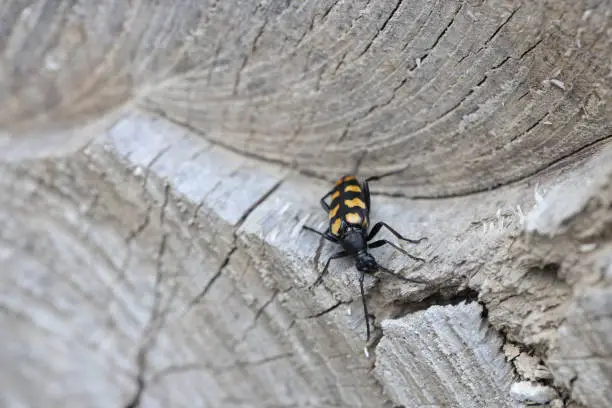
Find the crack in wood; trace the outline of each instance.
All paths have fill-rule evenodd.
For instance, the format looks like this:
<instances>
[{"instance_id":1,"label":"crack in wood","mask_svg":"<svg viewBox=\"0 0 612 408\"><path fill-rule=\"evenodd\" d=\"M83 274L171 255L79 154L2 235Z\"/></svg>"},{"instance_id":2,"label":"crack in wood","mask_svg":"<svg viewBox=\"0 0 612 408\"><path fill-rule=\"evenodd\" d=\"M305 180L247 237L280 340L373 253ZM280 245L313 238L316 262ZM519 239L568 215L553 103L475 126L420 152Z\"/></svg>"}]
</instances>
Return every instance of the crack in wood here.
<instances>
[{"instance_id":1,"label":"crack in wood","mask_svg":"<svg viewBox=\"0 0 612 408\"><path fill-rule=\"evenodd\" d=\"M544 39L540 38L532 45L523 52L518 58L520 60L522 59L528 54L539 46L543 41L543 40Z\"/></svg>"},{"instance_id":2,"label":"crack in wood","mask_svg":"<svg viewBox=\"0 0 612 408\"><path fill-rule=\"evenodd\" d=\"M233 230L237 231L243 224L252 212L258 207L280 187L284 181L284 178L281 178L268 190L260 197L246 209L235 225Z\"/></svg>"},{"instance_id":3,"label":"crack in wood","mask_svg":"<svg viewBox=\"0 0 612 408\"><path fill-rule=\"evenodd\" d=\"M248 153L229 144L220 141L206 138L208 139L205 140L213 146L218 146L244 157L270 164L274 164L285 167L289 164L279 159L273 159L254 153ZM150 109L146 106L142 108L150 113L157 115L174 124L184 128L198 135L202 135L202 132L188 123L182 122L178 119L168 115L164 112L156 109ZM302 174L315 177L313 173L311 174L299 169L295 169ZM322 180L329 181L322 177L316 177Z\"/></svg>"},{"instance_id":4,"label":"crack in wood","mask_svg":"<svg viewBox=\"0 0 612 408\"><path fill-rule=\"evenodd\" d=\"M270 305L272 303L279 293L279 290L274 290L274 291L271 297L257 310L253 319L253 323L254 323L260 318L264 311L266 307Z\"/></svg>"},{"instance_id":5,"label":"crack in wood","mask_svg":"<svg viewBox=\"0 0 612 408\"><path fill-rule=\"evenodd\" d=\"M151 376L151 383L157 383L160 379L169 375L183 373L193 371L200 371L204 370L213 372L217 375L225 373L229 371L251 367L256 367L284 359L295 357L295 352L286 352L274 356L266 357L257 360L249 361L242 361L238 360L226 366L215 366L199 362L193 363L186 363L179 366L168 366L158 371ZM126 408L135 408L139 405L127 405Z\"/></svg>"},{"instance_id":6,"label":"crack in wood","mask_svg":"<svg viewBox=\"0 0 612 408\"><path fill-rule=\"evenodd\" d=\"M131 230L125 240L127 247L135 239L149 226L151 219L150 214L153 206L149 205L145 213L143 220L135 229Z\"/></svg>"},{"instance_id":7,"label":"crack in wood","mask_svg":"<svg viewBox=\"0 0 612 408\"><path fill-rule=\"evenodd\" d=\"M249 52L243 59L241 66L237 72L234 84L233 90L233 94L235 97L238 93L238 88L240 85L242 74L247 65L249 60L254 54L256 50L258 41L262 36L268 21L267 17L258 29L252 42L250 47Z\"/></svg>"},{"instance_id":8,"label":"crack in wood","mask_svg":"<svg viewBox=\"0 0 612 408\"><path fill-rule=\"evenodd\" d=\"M164 187L163 200L160 211L159 219L160 223L160 227L163 227L165 222L165 215L167 207L169 203L170 189L170 185L168 182L164 182Z\"/></svg>"},{"instance_id":9,"label":"crack in wood","mask_svg":"<svg viewBox=\"0 0 612 408\"><path fill-rule=\"evenodd\" d=\"M142 185L144 189L147 185L150 172L150 171L153 165L166 153L172 148L172 144L168 144L170 145L166 146L157 153L145 167L145 170Z\"/></svg>"},{"instance_id":10,"label":"crack in wood","mask_svg":"<svg viewBox=\"0 0 612 408\"><path fill-rule=\"evenodd\" d=\"M231 347L234 351L238 345L244 343L248 335L256 326L256 324L266 308L272 303L280 292L279 290L274 290L271 297L262 305L258 308L253 318L253 319L249 325L244 331L240 338L233 342Z\"/></svg>"},{"instance_id":11,"label":"crack in wood","mask_svg":"<svg viewBox=\"0 0 612 408\"><path fill-rule=\"evenodd\" d=\"M416 29L416 33L420 33L423 28L428 22L434 10L434 7L430 7L429 11L422 24ZM405 43L401 49L402 54L413 42L416 37L416 36L409 41Z\"/></svg>"},{"instance_id":12,"label":"crack in wood","mask_svg":"<svg viewBox=\"0 0 612 408\"><path fill-rule=\"evenodd\" d=\"M451 25L454 23L455 19L463 7L464 3L461 3L454 13L450 21L445 27L442 32L438 35L434 42L432 46L426 50L425 51L424 55L421 59L421 62L425 60L433 49L436 47L442 38L447 32Z\"/></svg>"},{"instance_id":13,"label":"crack in wood","mask_svg":"<svg viewBox=\"0 0 612 408\"><path fill-rule=\"evenodd\" d=\"M334 7L339 3L340 3L340 0L335 0L330 6L323 14L321 17L320 21L319 19L319 24L326 20L329 15Z\"/></svg>"},{"instance_id":14,"label":"crack in wood","mask_svg":"<svg viewBox=\"0 0 612 408\"><path fill-rule=\"evenodd\" d=\"M477 55L488 46L490 42L494 39L512 18L521 7L522 6L519 6L510 13L507 18L503 21L475 53L471 54L471 53L468 55Z\"/></svg>"},{"instance_id":15,"label":"crack in wood","mask_svg":"<svg viewBox=\"0 0 612 408\"><path fill-rule=\"evenodd\" d=\"M136 389L133 396L125 406L125 408L138 408L140 407L142 395L146 387L144 376L144 372L146 368L146 350L142 347L137 354L137 364L138 372L136 378Z\"/></svg>"},{"instance_id":16,"label":"crack in wood","mask_svg":"<svg viewBox=\"0 0 612 408\"><path fill-rule=\"evenodd\" d=\"M612 138L612 134L606 136L588 143L581 147L573 151L535 169L530 173L512 178L505 182L472 190L468 192L435 195L409 195L402 193L393 193L370 191L371 195L399 198L414 200L442 200L452 198L466 197L511 186L512 185L523 182L540 174L545 172L564 161L569 159L573 156L581 153L592 148L601 148ZM405 171L404 169L397 172Z\"/></svg>"},{"instance_id":17,"label":"crack in wood","mask_svg":"<svg viewBox=\"0 0 612 408\"><path fill-rule=\"evenodd\" d=\"M349 304L352 302L342 301L338 301L337 303L317 313L303 317L302 319L311 319L318 318L327 314L333 311L339 307L339 306L347 304Z\"/></svg>"},{"instance_id":18,"label":"crack in wood","mask_svg":"<svg viewBox=\"0 0 612 408\"><path fill-rule=\"evenodd\" d=\"M512 59L512 57L508 56L507 56L503 59L497 64L493 66L489 69L487 71L485 78L493 71L497 70L498 69ZM484 82L484 81L485 80L481 81Z\"/></svg>"},{"instance_id":19,"label":"crack in wood","mask_svg":"<svg viewBox=\"0 0 612 408\"><path fill-rule=\"evenodd\" d=\"M489 38L485 41L484 46L485 48L499 33L521 8L520 4L518 7L511 12L507 18L503 21Z\"/></svg>"},{"instance_id":20,"label":"crack in wood","mask_svg":"<svg viewBox=\"0 0 612 408\"><path fill-rule=\"evenodd\" d=\"M525 136L532 130L537 126L541 124L549 115L549 112L547 111L523 132L509 139L509 141L503 146L495 150L498 150L502 149L506 146L524 137Z\"/></svg>"},{"instance_id":21,"label":"crack in wood","mask_svg":"<svg viewBox=\"0 0 612 408\"><path fill-rule=\"evenodd\" d=\"M296 356L294 352L287 352L275 356L267 357L258 360L250 361L238 361L231 366L220 368L223 370L230 370L238 368L254 367L270 363L272 362Z\"/></svg>"},{"instance_id":22,"label":"crack in wood","mask_svg":"<svg viewBox=\"0 0 612 408\"><path fill-rule=\"evenodd\" d=\"M397 91L404 86L407 82L408 78L403 78L398 85L393 88L391 96L385 101L379 104L375 104L370 107L364 114L357 118L352 119L347 123L343 132L341 136L336 143L337 145L341 145L348 133L353 124L358 120L363 120L370 116L373 112L382 107L388 106L395 99Z\"/></svg>"},{"instance_id":23,"label":"crack in wood","mask_svg":"<svg viewBox=\"0 0 612 408\"><path fill-rule=\"evenodd\" d=\"M216 47L215 46L215 51L208 71L207 80L207 85L210 85L212 78L213 72L214 70L217 66L216 62L219 60L220 53L221 53L223 37L220 37Z\"/></svg>"},{"instance_id":24,"label":"crack in wood","mask_svg":"<svg viewBox=\"0 0 612 408\"><path fill-rule=\"evenodd\" d=\"M350 49L346 49L341 56L339 60L336 64L330 75L332 76L336 75L336 74L340 68L343 64L345 59L350 51Z\"/></svg>"},{"instance_id":25,"label":"crack in wood","mask_svg":"<svg viewBox=\"0 0 612 408\"><path fill-rule=\"evenodd\" d=\"M162 280L161 270L163 265L162 259L167 247L167 234L163 234L161 239L156 258L156 274L154 291L155 295L154 302L149 321L143 332L142 343L138 351L136 358L136 365L138 369L138 373L136 377L136 390L133 396L124 408L136 408L140 407L142 395L147 385L144 376L147 364L147 356L149 351L154 344L157 335L163 324L164 314L159 310L161 306L161 298L160 287Z\"/></svg>"},{"instance_id":26,"label":"crack in wood","mask_svg":"<svg viewBox=\"0 0 612 408\"><path fill-rule=\"evenodd\" d=\"M366 46L355 59L356 60L360 59L364 54L366 54L373 44L377 39L382 32L383 32L390 21L394 16L401 5L403 0L398 0L396 4L389 15Z\"/></svg>"},{"instance_id":27,"label":"crack in wood","mask_svg":"<svg viewBox=\"0 0 612 408\"><path fill-rule=\"evenodd\" d=\"M322 252L322 249L327 240L322 237L320 237L318 246L317 247L313 261L314 265L315 273L318 273L318 269Z\"/></svg>"},{"instance_id":28,"label":"crack in wood","mask_svg":"<svg viewBox=\"0 0 612 408\"><path fill-rule=\"evenodd\" d=\"M145 331L149 337L153 337L163 325L166 313L162 309L161 304L162 298L161 287L163 279L163 258L167 249L167 244L168 234L164 233L161 238L156 259L155 286L155 293L154 306L152 312L151 319L148 327Z\"/></svg>"},{"instance_id":29,"label":"crack in wood","mask_svg":"<svg viewBox=\"0 0 612 408\"><path fill-rule=\"evenodd\" d=\"M461 63L467 58L472 55L469 51L468 53L462 56L455 64L455 66L457 66Z\"/></svg>"},{"instance_id":30,"label":"crack in wood","mask_svg":"<svg viewBox=\"0 0 612 408\"><path fill-rule=\"evenodd\" d=\"M187 310L191 309L191 308L202 300L210 290L213 285L219 278L225 269L228 265L232 256L236 252L237 248L234 242L234 246L230 250L222 262L220 266L216 272L211 278L200 292L199 294L195 296L193 300L188 304Z\"/></svg>"}]
</instances>

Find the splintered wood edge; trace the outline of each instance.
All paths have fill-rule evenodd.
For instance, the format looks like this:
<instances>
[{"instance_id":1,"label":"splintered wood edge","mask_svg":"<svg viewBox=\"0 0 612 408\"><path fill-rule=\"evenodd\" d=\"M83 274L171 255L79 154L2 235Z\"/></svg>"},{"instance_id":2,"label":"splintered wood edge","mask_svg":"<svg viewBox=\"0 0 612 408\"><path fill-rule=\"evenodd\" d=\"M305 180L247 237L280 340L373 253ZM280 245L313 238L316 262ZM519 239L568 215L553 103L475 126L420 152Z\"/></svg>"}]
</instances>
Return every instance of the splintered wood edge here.
<instances>
[{"instance_id":1,"label":"splintered wood edge","mask_svg":"<svg viewBox=\"0 0 612 408\"><path fill-rule=\"evenodd\" d=\"M612 269L609 255L612 245L605 232L609 229L608 221L612 216L609 204L612 200L612 171L602 163L600 173L595 176L577 180L573 183L561 183L540 197L538 204L527 220L527 228L533 245L529 254L531 259L546 264L556 265L558 277L571 284L572 296L566 305L563 320L558 328L558 334L552 342L547 361L555 380L568 389L572 398L589 406L607 406L612 400L612 380L608 374L612 361L608 356L612 353L612 346L608 340L612 324L611 312L612 308ZM609 163L612 155L602 155L603 163Z\"/></svg>"},{"instance_id":2,"label":"splintered wood edge","mask_svg":"<svg viewBox=\"0 0 612 408\"><path fill-rule=\"evenodd\" d=\"M503 339L481 316L483 309L477 302L464 303L455 305L437 306L397 319L382 321L383 337L376 350L378 359L374 372L397 402L405 406L476 406L517 407L522 406L510 398L510 388L516 377L511 366L506 361L502 351Z\"/></svg>"}]
</instances>

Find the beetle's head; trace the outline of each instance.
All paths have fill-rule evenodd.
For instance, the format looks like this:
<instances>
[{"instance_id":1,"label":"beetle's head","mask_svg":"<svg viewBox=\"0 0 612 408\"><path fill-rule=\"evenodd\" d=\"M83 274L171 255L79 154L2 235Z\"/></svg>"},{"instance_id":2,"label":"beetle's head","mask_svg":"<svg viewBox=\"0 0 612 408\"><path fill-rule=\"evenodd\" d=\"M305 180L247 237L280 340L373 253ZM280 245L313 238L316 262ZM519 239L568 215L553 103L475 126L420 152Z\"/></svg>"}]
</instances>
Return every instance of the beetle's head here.
<instances>
[{"instance_id":1,"label":"beetle's head","mask_svg":"<svg viewBox=\"0 0 612 408\"><path fill-rule=\"evenodd\" d=\"M379 267L374 257L370 254L364 251L358 254L356 258L356 267L360 272L369 273L373 273L377 271Z\"/></svg>"}]
</instances>

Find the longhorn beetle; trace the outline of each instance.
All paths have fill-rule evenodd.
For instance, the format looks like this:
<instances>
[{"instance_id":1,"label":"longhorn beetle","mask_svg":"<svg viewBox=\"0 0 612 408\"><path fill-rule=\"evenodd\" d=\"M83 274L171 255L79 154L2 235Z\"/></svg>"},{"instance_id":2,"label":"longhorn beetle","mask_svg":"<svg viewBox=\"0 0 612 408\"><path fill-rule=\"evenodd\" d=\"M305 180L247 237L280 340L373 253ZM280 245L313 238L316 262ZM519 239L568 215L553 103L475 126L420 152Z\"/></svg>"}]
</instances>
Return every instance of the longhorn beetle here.
<instances>
[{"instance_id":1,"label":"longhorn beetle","mask_svg":"<svg viewBox=\"0 0 612 408\"><path fill-rule=\"evenodd\" d=\"M368 234L370 203L370 196L368 182L383 177L379 176L371 177L359 183L355 176L347 175L337 180L333 189L321 198L320 203L329 216L329 227L324 233L303 225L303 229L313 232L334 243L340 244L343 249L330 257L313 285L319 284L328 270L329 264L333 260L350 256L354 257L359 276L359 282L366 324L367 342L370 338L370 329L369 318L364 291L364 274L372 274L379 270L402 280L414 283L425 283L424 281L406 278L395 273L378 264L368 250L380 247L387 244L414 260L424 262L425 260L410 254L395 244L385 239L382 239L369 243L379 232L383 226L401 240L416 244L428 238L424 237L415 240L406 238L382 221L375 224ZM325 199L331 195L331 203L328 205Z\"/></svg>"}]
</instances>

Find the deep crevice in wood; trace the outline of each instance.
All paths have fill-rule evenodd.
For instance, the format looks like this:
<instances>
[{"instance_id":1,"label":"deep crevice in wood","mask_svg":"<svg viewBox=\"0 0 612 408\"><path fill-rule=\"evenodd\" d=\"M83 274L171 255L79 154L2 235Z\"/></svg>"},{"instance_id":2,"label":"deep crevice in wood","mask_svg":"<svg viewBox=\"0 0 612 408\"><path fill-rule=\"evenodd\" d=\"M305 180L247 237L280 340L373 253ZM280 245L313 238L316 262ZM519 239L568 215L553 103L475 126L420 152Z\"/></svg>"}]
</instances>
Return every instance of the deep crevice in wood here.
<instances>
[{"instance_id":1,"label":"deep crevice in wood","mask_svg":"<svg viewBox=\"0 0 612 408\"><path fill-rule=\"evenodd\" d=\"M418 302L405 301L399 300L392 302L394 306L398 307L398 311L394 313L393 318L400 318L407 315L430 308L432 306L437 306L456 305L463 302L470 303L478 300L478 291L471 288L467 288L454 292L454 290L450 288L440 288L440 290Z\"/></svg>"}]
</instances>

